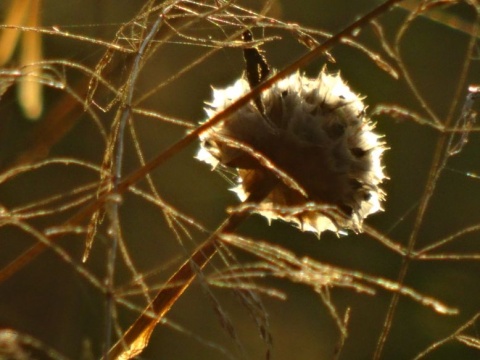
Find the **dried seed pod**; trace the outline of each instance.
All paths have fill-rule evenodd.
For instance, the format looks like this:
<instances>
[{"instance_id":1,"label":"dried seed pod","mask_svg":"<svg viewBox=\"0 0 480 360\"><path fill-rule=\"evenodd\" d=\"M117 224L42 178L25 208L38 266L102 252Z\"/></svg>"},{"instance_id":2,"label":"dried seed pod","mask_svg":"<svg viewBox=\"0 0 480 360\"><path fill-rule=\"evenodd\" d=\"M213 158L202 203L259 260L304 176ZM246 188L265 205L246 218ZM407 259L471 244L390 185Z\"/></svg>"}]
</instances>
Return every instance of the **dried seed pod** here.
<instances>
[{"instance_id":1,"label":"dried seed pod","mask_svg":"<svg viewBox=\"0 0 480 360\"><path fill-rule=\"evenodd\" d=\"M197 158L215 167L219 164L237 169L239 186L234 189L243 202L257 183L263 181L273 173L279 178L279 182L255 211L270 219L281 219L297 224L301 229L319 234L324 230L339 231L346 228L361 232L363 219L367 216L380 210L384 194L379 185L385 178L380 160L386 146L373 131L374 125L366 116L365 107L361 99L349 89L338 74L328 74L324 68L317 78L308 78L296 72L262 93L261 97L264 113L252 102L229 116L220 123L201 135L201 146ZM241 77L232 87L213 90L213 99L206 110L210 117L221 111L250 91L249 83Z\"/></svg>"}]
</instances>

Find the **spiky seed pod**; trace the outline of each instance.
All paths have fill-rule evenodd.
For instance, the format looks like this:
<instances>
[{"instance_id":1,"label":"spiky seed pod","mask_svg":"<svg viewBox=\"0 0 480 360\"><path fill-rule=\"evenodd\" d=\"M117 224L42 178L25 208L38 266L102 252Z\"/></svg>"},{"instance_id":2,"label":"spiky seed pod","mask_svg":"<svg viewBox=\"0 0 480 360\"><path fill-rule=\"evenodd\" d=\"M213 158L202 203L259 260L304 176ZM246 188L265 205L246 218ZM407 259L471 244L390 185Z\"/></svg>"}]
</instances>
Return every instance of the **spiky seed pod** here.
<instances>
[{"instance_id":1,"label":"spiky seed pod","mask_svg":"<svg viewBox=\"0 0 480 360\"><path fill-rule=\"evenodd\" d=\"M220 164L237 169L239 186L234 189L243 202L258 182L264 181L272 172L279 178L278 184L255 210L269 219L279 218L297 224L301 229L319 234L326 229L337 232L343 229L361 231L364 218L380 210L384 194L379 185L385 178L380 160L386 147L378 135L373 132L374 124L366 117L365 106L359 96L353 93L338 74L328 74L324 68L317 78L308 78L296 72L262 93L261 98L264 109L263 115L253 101L201 135L201 146L197 158L215 167ZM248 82L241 77L232 87L213 90L213 99L206 110L209 117L222 111L250 90Z\"/></svg>"}]
</instances>

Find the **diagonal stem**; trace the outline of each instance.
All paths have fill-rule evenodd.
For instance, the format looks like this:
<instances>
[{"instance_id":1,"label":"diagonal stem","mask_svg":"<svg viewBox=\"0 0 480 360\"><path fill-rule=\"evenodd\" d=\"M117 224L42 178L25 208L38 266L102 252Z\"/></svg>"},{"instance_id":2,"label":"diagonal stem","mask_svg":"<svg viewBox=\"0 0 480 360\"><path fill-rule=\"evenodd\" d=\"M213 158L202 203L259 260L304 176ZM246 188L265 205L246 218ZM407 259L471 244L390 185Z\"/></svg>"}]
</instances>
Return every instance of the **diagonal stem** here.
<instances>
[{"instance_id":1,"label":"diagonal stem","mask_svg":"<svg viewBox=\"0 0 480 360\"><path fill-rule=\"evenodd\" d=\"M436 144L434 155L426 184L425 190L421 199L413 228L408 241L406 256L403 258L397 281L401 286L405 281L410 264L414 256L416 243L418 238L422 223L439 178L446 164L448 157L445 153L448 146L448 140L453 134L443 132L439 137ZM471 37L466 52L466 57L467 61L463 65L452 102L444 124L446 128L450 126L454 120L454 115L460 95L465 87L467 75L471 65L472 57L468 55L473 53L480 28L479 21L480 15L477 11L477 16L474 29L474 33ZM373 357L374 360L379 360L382 356L383 351L393 323L400 297L398 293L394 293L390 302L382 329L377 344Z\"/></svg>"},{"instance_id":2,"label":"diagonal stem","mask_svg":"<svg viewBox=\"0 0 480 360\"><path fill-rule=\"evenodd\" d=\"M150 304L116 344L112 348L108 354L107 360L120 359L129 359L139 354L148 344L149 339L155 327L165 316L180 297L191 284L197 275L209 262L217 252L217 243L220 235L233 232L250 214L247 212L232 213L215 232L197 248L193 254L169 279ZM260 203L271 191L278 181L273 175L270 175L252 191L246 202L251 203Z\"/></svg>"}]
</instances>

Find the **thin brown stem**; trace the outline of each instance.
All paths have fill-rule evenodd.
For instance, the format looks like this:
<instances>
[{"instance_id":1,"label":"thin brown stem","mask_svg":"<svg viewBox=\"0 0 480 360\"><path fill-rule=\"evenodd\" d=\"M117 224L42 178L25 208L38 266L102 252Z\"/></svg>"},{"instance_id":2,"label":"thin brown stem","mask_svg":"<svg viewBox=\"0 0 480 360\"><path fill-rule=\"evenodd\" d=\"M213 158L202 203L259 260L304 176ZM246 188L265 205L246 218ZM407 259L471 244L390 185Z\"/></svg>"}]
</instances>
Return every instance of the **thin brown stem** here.
<instances>
[{"instance_id":1,"label":"thin brown stem","mask_svg":"<svg viewBox=\"0 0 480 360\"><path fill-rule=\"evenodd\" d=\"M413 229L408 240L407 251L406 255L403 259L400 269L397 281L400 285L403 285L411 262L415 252L415 247L424 217L440 176L448 158L445 154L445 150L448 144L448 139L453 135L448 133L442 133L439 137L437 142L424 193L420 202ZM465 86L467 73L470 67L472 57L468 55L473 53L476 42L476 36L472 34L466 53L466 61L463 66L455 93L446 119L445 126L450 126L454 120L454 113L461 93ZM400 298L399 294L394 293L392 297L374 355L373 359L377 360L381 358L384 347L392 326L398 303ZM480 28L478 21L480 14L477 13L477 22L475 28L475 34L477 34Z\"/></svg>"},{"instance_id":2,"label":"thin brown stem","mask_svg":"<svg viewBox=\"0 0 480 360\"><path fill-rule=\"evenodd\" d=\"M148 344L149 339L155 327L165 316L180 297L188 288L201 270L205 267L217 252L217 245L220 235L233 232L249 215L248 211L247 212L232 213L216 231L203 243L198 247L190 258L182 264L180 268L172 275L150 304L116 344L112 348L108 354L108 360L119 359L129 359L139 354ZM266 197L278 181L274 176L270 176L266 181L260 183L251 193L246 202L251 203L259 203Z\"/></svg>"}]
</instances>

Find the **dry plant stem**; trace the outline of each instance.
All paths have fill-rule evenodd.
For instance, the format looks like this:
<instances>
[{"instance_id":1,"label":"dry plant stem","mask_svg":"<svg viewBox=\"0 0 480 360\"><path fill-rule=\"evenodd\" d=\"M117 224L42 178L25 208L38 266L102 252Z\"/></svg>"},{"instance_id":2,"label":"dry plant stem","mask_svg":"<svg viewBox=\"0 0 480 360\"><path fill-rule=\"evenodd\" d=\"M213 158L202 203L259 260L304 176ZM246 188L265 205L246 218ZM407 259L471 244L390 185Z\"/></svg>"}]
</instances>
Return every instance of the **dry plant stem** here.
<instances>
[{"instance_id":1,"label":"dry plant stem","mask_svg":"<svg viewBox=\"0 0 480 360\"><path fill-rule=\"evenodd\" d=\"M82 104L68 93L65 93L59 101L57 105L50 110L45 117L35 128L30 135L29 140L29 148L22 152L13 160L11 165L7 165L8 168L33 163L41 160L48 156L50 149L64 137L73 127L84 113ZM82 98L87 94L88 88L88 79L84 79L76 88L76 94L78 98Z\"/></svg>"},{"instance_id":2,"label":"dry plant stem","mask_svg":"<svg viewBox=\"0 0 480 360\"><path fill-rule=\"evenodd\" d=\"M445 166L449 156L445 153L450 137L454 135L449 133L441 133L437 142L432 163L426 184L427 185L421 200L415 220L414 226L409 238L406 255L403 259L397 281L401 285L403 284L411 261L415 254L414 250L423 219L441 173ZM472 55L474 51L480 27L480 13L477 11L477 17L471 38L466 51L466 61L463 66L458 83L449 112L446 119L445 127L450 127L454 120L454 113L458 103L461 93L465 87L467 74L472 60ZM394 293L391 300L373 358L375 360L380 359L393 322L400 296L398 293ZM397 45L397 55L401 54L399 53Z\"/></svg>"},{"instance_id":3,"label":"dry plant stem","mask_svg":"<svg viewBox=\"0 0 480 360\"><path fill-rule=\"evenodd\" d=\"M142 42L135 57L130 78L128 82L129 87L128 90L123 108L119 126L117 142L117 149L115 165L115 174L114 183L115 191L116 193L118 184L121 180L122 174L122 169L124 146L123 140L126 124L131 115L133 95L136 85L141 65L146 49L154 38L164 20L166 14L173 6L172 4L158 18Z\"/></svg>"},{"instance_id":4,"label":"dry plant stem","mask_svg":"<svg viewBox=\"0 0 480 360\"><path fill-rule=\"evenodd\" d=\"M63 138L76 124L81 116L85 112L83 99L88 98L91 91L90 84L92 80L88 77L86 77L75 86L75 98L69 92L65 93L52 110L49 111L38 125L33 130L28 142L29 148L22 152L11 161L11 164L6 164L8 168L35 162L47 157L51 148ZM140 57L144 54L136 53L132 49L121 62L117 57L109 63L108 70L104 70L101 77L105 79L110 75L115 74L127 63L132 62L134 58ZM164 32L160 30L156 36L155 40L161 42L168 39L168 33ZM62 66L66 66L70 64L58 62ZM98 77L94 76L95 81L99 81ZM2 49L0 52L0 60L2 57ZM131 112L137 111L132 107ZM138 74L132 74L132 78ZM110 92L115 89L109 88ZM130 99L129 103L133 103Z\"/></svg>"},{"instance_id":5,"label":"dry plant stem","mask_svg":"<svg viewBox=\"0 0 480 360\"><path fill-rule=\"evenodd\" d=\"M475 325L475 323L480 317L480 313L478 313L475 315L453 333L447 337L433 344L425 350L417 355L413 360L418 360L425 357L427 355L436 349L445 344L448 342L456 340L457 336L461 335L462 332L468 328Z\"/></svg>"},{"instance_id":6,"label":"dry plant stem","mask_svg":"<svg viewBox=\"0 0 480 360\"><path fill-rule=\"evenodd\" d=\"M247 212L236 212L231 214L218 229L202 244L198 247L190 258L178 269L176 273L169 278L164 287L160 290L151 303L117 343L110 350L106 359L110 360L117 359L128 359L139 354L147 345L151 334L155 327L164 317L183 293L190 285L197 275L208 263L217 252L217 241L222 234L233 232L250 214ZM267 196L279 180L272 175L251 192L246 202L251 203L259 203Z\"/></svg>"},{"instance_id":7,"label":"dry plant stem","mask_svg":"<svg viewBox=\"0 0 480 360\"><path fill-rule=\"evenodd\" d=\"M130 48L115 44L105 41L81 35L73 34L65 31L61 31L56 27L52 27L52 30L45 27L41 28L37 27L24 26L10 25L0 25L0 29L5 29L20 30L25 32L29 31L34 32L41 34L46 34L55 36L59 36L70 39L77 40L97 45L123 53L133 53L136 51Z\"/></svg>"},{"instance_id":8,"label":"dry plant stem","mask_svg":"<svg viewBox=\"0 0 480 360\"><path fill-rule=\"evenodd\" d=\"M455 16L454 14L450 13L447 14L445 11L434 8L429 10L427 14L423 13L421 15L429 19L450 27L450 28L469 34L478 38L479 34L475 35L475 25L472 23L463 19L459 16ZM418 0L405 0L399 7L412 12L417 10L418 6Z\"/></svg>"},{"instance_id":9,"label":"dry plant stem","mask_svg":"<svg viewBox=\"0 0 480 360\"><path fill-rule=\"evenodd\" d=\"M116 142L115 167L113 170L114 174L113 184L114 190L117 194L117 187L121 180L122 175L124 147L124 137L126 125L131 116L133 94L135 89L143 57L147 48L155 36L164 20L165 15L173 6L169 6L155 22L148 33L143 40L135 57L128 83L129 87L124 102L122 112L120 119ZM115 304L113 298L115 263L120 233L119 216L119 202L113 201L110 210L108 213L112 228L111 245L109 251L107 269L107 286L108 290L105 301L106 318L105 325L105 356L107 352L111 345L111 333L112 323L111 314L113 313Z\"/></svg>"},{"instance_id":10,"label":"dry plant stem","mask_svg":"<svg viewBox=\"0 0 480 360\"><path fill-rule=\"evenodd\" d=\"M216 115L151 160L144 166L128 175L122 182L118 184L116 191L120 194L126 191L132 185L143 178L154 169L176 154L181 151L198 138L201 133L217 124L230 114L236 111L253 99L261 94L261 92L273 86L276 82L304 66L329 49L343 38L349 35L356 30L366 26L369 22L390 9L397 3L403 0L388 0L348 26L285 68L263 82L247 94L240 98L234 103L222 112ZM37 243L4 267L0 272L0 283L7 279L29 263L46 249L45 245ZM89 216L102 206L113 192L108 192L101 196L94 202L84 208L64 224L66 226L72 226L77 225L80 221Z\"/></svg>"}]
</instances>

